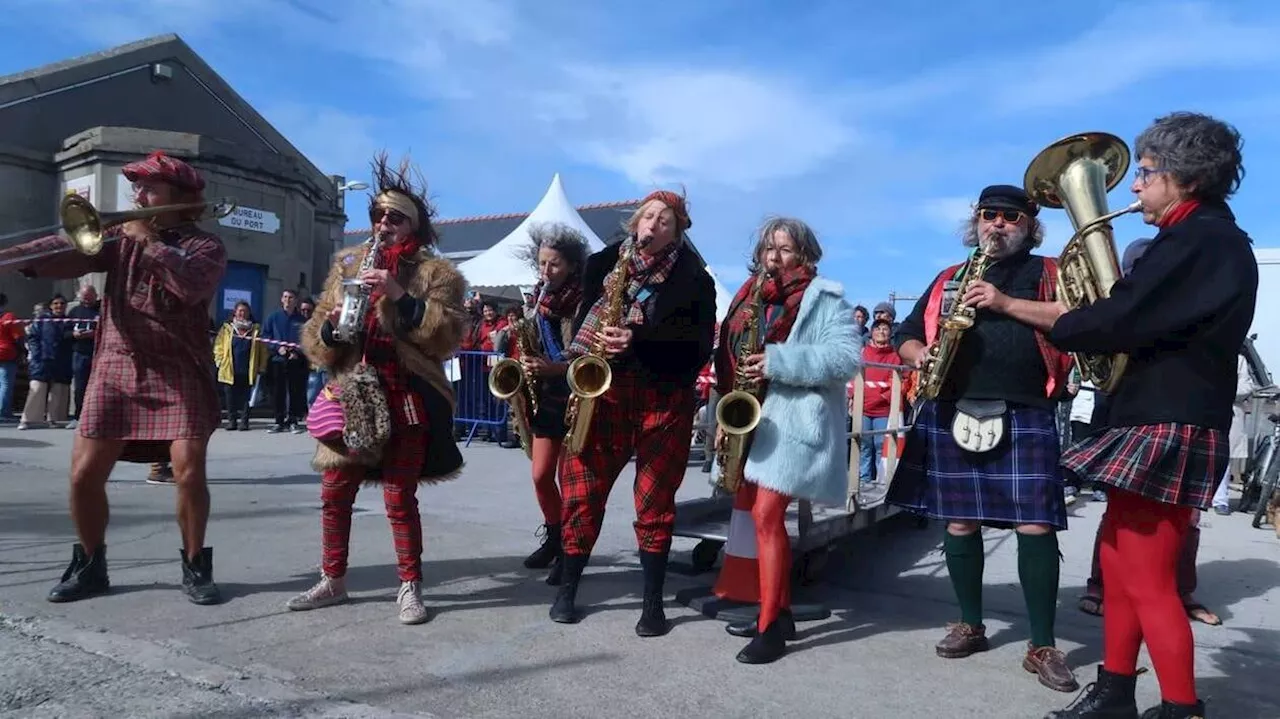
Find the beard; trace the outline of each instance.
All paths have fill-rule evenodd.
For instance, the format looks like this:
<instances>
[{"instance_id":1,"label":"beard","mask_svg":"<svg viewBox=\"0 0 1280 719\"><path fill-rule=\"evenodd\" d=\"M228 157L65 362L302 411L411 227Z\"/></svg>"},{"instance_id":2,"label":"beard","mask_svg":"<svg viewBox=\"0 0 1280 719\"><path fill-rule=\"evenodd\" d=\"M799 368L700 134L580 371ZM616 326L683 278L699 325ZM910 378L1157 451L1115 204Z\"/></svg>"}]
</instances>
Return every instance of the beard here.
<instances>
[{"instance_id":1,"label":"beard","mask_svg":"<svg viewBox=\"0 0 1280 719\"><path fill-rule=\"evenodd\" d=\"M1019 227L1013 227L1006 229L992 229L980 240L980 245L988 255L997 260L1003 259L1013 255L1020 251L1026 244L1029 234L1027 229Z\"/></svg>"}]
</instances>

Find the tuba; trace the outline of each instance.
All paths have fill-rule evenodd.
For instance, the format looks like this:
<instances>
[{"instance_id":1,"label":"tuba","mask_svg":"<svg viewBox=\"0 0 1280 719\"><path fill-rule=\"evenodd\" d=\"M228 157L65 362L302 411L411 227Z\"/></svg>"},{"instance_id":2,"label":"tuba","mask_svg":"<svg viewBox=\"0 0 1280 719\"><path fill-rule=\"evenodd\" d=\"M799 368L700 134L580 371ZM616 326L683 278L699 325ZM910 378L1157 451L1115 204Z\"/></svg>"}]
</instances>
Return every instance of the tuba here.
<instances>
[{"instance_id":1,"label":"tuba","mask_svg":"<svg viewBox=\"0 0 1280 719\"><path fill-rule=\"evenodd\" d=\"M723 447L717 448L720 471L718 482L723 491L735 493L741 482L748 438L761 420L761 406L758 381L745 377L742 368L746 358L763 351L763 334L759 328L762 315L762 290L769 273L763 267L757 274L748 302L743 335L739 348L733 390L718 401L715 413L716 421L724 436Z\"/></svg>"},{"instance_id":2,"label":"tuba","mask_svg":"<svg viewBox=\"0 0 1280 719\"><path fill-rule=\"evenodd\" d=\"M1045 207L1065 209L1075 231L1060 256L1057 283L1059 299L1070 309L1075 309L1109 296L1111 287L1122 276L1109 220L1142 209L1138 201L1108 214L1106 194L1118 184L1128 170L1131 157L1129 148L1121 138L1106 133L1090 132L1070 136L1053 143L1040 152L1028 167L1024 179L1024 189L1032 200ZM1117 388L1128 361L1127 354L1097 355L1074 353L1083 380L1091 381L1098 390L1110 394Z\"/></svg>"},{"instance_id":3,"label":"tuba","mask_svg":"<svg viewBox=\"0 0 1280 719\"><path fill-rule=\"evenodd\" d=\"M594 415L594 400L610 389L613 371L603 353L603 339L597 337L588 353L574 359L567 368L566 377L571 393L566 415L566 423L569 429L565 442L565 449L571 455L577 455L583 447ZM648 244L649 237L626 244L622 249L612 272L612 285L606 284L609 292L600 322L600 327L617 326L622 320L626 287L629 281L630 260L637 248Z\"/></svg>"},{"instance_id":4,"label":"tuba","mask_svg":"<svg viewBox=\"0 0 1280 719\"><path fill-rule=\"evenodd\" d=\"M991 263L991 258L980 245L974 251L963 270L964 276L955 294L950 311L940 322L938 336L932 344L920 370L918 397L923 400L935 400L942 388L954 359L959 343L965 333L976 321L976 310L960 301L973 283L981 280Z\"/></svg>"},{"instance_id":5,"label":"tuba","mask_svg":"<svg viewBox=\"0 0 1280 719\"><path fill-rule=\"evenodd\" d=\"M530 424L537 411L537 378L527 371L521 361L507 357L498 361L489 374L488 387L492 395L499 400L507 400L511 409L514 427L527 456L532 459L532 435ZM516 321L510 328L511 337L516 344L520 358L535 356L533 336L534 330L531 318L525 317ZM542 298L541 292L534 304L535 311Z\"/></svg>"}]
</instances>

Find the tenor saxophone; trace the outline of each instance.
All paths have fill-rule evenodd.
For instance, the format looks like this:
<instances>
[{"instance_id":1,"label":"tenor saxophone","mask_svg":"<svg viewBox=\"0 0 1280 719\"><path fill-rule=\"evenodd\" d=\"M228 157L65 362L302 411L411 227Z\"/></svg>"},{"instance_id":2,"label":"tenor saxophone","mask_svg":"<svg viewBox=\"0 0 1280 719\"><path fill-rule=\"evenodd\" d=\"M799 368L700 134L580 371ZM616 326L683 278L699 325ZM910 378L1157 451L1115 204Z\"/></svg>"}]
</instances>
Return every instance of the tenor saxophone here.
<instances>
[{"instance_id":1,"label":"tenor saxophone","mask_svg":"<svg viewBox=\"0 0 1280 719\"><path fill-rule=\"evenodd\" d=\"M749 298L745 321L745 329L738 351L733 390L718 401L715 413L717 423L724 436L722 444L717 450L720 472L717 484L728 493L736 492L742 480L747 441L761 419L761 402L759 381L746 376L743 368L747 358L763 351L763 334L760 330L760 319L763 313L762 292L768 271L762 269L757 275Z\"/></svg>"},{"instance_id":2,"label":"tenor saxophone","mask_svg":"<svg viewBox=\"0 0 1280 719\"><path fill-rule=\"evenodd\" d=\"M974 252L964 271L964 277L954 296L950 313L940 321L938 336L930 347L920 372L920 388L918 396L925 400L935 399L941 390L953 361L959 344L965 332L974 325L977 310L960 301L972 285L981 279L991 264L991 256L980 246Z\"/></svg>"},{"instance_id":3,"label":"tenor saxophone","mask_svg":"<svg viewBox=\"0 0 1280 719\"><path fill-rule=\"evenodd\" d=\"M511 409L514 427L526 455L531 458L532 437L531 422L537 412L538 404L537 399L539 383L535 375L528 371L520 360L512 358L503 358L497 362L490 372L488 386L491 394L498 399L508 401ZM520 358L537 356L532 339L533 322L526 316L511 325L510 332L517 346Z\"/></svg>"},{"instance_id":4,"label":"tenor saxophone","mask_svg":"<svg viewBox=\"0 0 1280 719\"><path fill-rule=\"evenodd\" d=\"M588 353L574 359L567 369L566 378L571 394L566 414L566 424L569 430L566 436L565 449L571 455L577 455L584 446L594 414L595 400L610 389L612 378L612 371L604 352L604 339L597 335ZM630 261L638 243L642 248L648 242L646 238L624 246L611 274L613 278L603 315L600 319L600 327L618 326L622 319L626 287L629 281Z\"/></svg>"}]
</instances>

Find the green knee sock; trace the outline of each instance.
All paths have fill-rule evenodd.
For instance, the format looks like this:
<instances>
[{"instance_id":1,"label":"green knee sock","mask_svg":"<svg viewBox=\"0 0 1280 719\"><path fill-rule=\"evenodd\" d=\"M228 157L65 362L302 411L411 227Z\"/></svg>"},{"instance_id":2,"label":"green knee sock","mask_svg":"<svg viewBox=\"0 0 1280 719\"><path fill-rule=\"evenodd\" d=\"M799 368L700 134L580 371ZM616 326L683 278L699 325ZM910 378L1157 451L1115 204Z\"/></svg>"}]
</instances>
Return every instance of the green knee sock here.
<instances>
[{"instance_id":1,"label":"green knee sock","mask_svg":"<svg viewBox=\"0 0 1280 719\"><path fill-rule=\"evenodd\" d=\"M985 555L981 531L977 531L964 536L957 536L947 533L943 545L948 571L961 611L961 622L975 626L982 624L983 613L982 600L983 579Z\"/></svg>"},{"instance_id":2,"label":"green knee sock","mask_svg":"<svg viewBox=\"0 0 1280 719\"><path fill-rule=\"evenodd\" d=\"M1055 646L1054 629L1060 572L1059 543L1055 532L1042 535L1018 534L1018 572L1027 608L1032 646Z\"/></svg>"}]
</instances>

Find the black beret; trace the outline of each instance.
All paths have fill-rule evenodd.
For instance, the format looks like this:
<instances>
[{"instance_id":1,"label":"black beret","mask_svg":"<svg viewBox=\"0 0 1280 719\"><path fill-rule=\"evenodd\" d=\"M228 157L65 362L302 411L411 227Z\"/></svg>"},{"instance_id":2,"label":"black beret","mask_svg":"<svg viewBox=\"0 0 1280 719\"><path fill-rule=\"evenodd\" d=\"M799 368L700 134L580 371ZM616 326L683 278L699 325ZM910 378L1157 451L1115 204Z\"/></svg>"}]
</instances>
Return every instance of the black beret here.
<instances>
[{"instance_id":1,"label":"black beret","mask_svg":"<svg viewBox=\"0 0 1280 719\"><path fill-rule=\"evenodd\" d=\"M1033 217L1037 215L1039 210L1038 205L1031 200L1022 188L1011 185L993 185L987 187L982 191L977 205L977 209L1011 209L1021 211Z\"/></svg>"}]
</instances>

